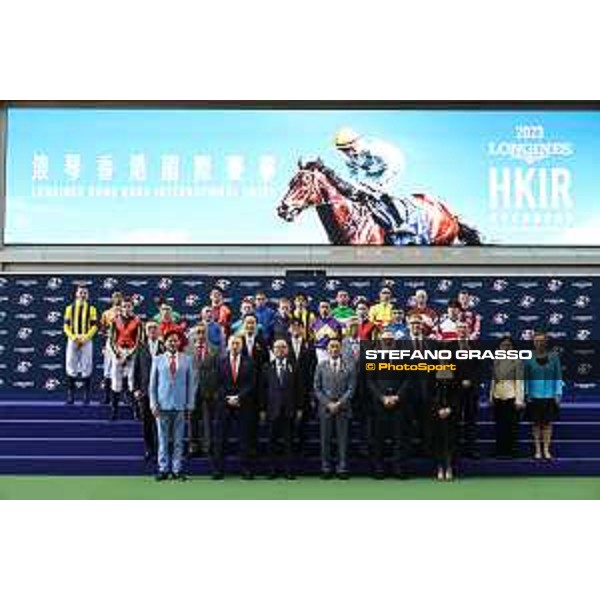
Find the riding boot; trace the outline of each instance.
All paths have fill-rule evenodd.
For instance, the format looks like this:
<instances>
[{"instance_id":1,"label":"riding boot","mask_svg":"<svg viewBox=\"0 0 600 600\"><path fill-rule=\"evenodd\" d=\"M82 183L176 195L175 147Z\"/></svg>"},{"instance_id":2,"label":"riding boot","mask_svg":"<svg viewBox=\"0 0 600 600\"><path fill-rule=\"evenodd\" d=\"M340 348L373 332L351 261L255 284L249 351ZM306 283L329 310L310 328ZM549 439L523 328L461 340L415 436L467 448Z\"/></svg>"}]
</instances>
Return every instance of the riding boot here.
<instances>
[{"instance_id":1,"label":"riding boot","mask_svg":"<svg viewBox=\"0 0 600 600\"><path fill-rule=\"evenodd\" d=\"M111 402L111 382L110 378L104 378L103 381L102 386L104 394L103 395L102 403L108 406Z\"/></svg>"},{"instance_id":2,"label":"riding boot","mask_svg":"<svg viewBox=\"0 0 600 600\"><path fill-rule=\"evenodd\" d=\"M84 386L83 391L83 397L84 397L83 401L84 405L89 405L91 397L91 377L88 377L83 379Z\"/></svg>"},{"instance_id":3,"label":"riding boot","mask_svg":"<svg viewBox=\"0 0 600 600\"><path fill-rule=\"evenodd\" d=\"M67 397L66 404L69 405L73 405L75 401L75 378L68 376L66 378L67 393Z\"/></svg>"}]
</instances>

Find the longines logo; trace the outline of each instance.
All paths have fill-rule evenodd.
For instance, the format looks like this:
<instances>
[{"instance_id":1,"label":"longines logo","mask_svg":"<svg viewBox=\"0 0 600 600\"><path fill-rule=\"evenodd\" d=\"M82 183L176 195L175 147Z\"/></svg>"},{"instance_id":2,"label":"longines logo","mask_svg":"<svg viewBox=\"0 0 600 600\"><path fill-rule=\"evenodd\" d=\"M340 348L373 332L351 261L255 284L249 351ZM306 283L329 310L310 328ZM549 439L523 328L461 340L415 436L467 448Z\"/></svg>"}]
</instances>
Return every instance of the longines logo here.
<instances>
[{"instance_id":1,"label":"longines logo","mask_svg":"<svg viewBox=\"0 0 600 600\"><path fill-rule=\"evenodd\" d=\"M354 282L350 282L349 287L359 289L363 289L367 287L370 287L370 282L366 281L352 281Z\"/></svg>"},{"instance_id":2,"label":"longines logo","mask_svg":"<svg viewBox=\"0 0 600 600\"><path fill-rule=\"evenodd\" d=\"M570 283L572 284L570 285L575 288L580 290L589 288L593 286L593 283L590 281L578 281Z\"/></svg>"},{"instance_id":3,"label":"longines logo","mask_svg":"<svg viewBox=\"0 0 600 600\"><path fill-rule=\"evenodd\" d=\"M49 371L53 371L60 370L62 369L62 365L58 364L53 364L45 363L41 365L41 369Z\"/></svg>"},{"instance_id":4,"label":"longines logo","mask_svg":"<svg viewBox=\"0 0 600 600\"><path fill-rule=\"evenodd\" d=\"M33 381L18 381L13 383L13 387L22 389L31 388L35 385Z\"/></svg>"},{"instance_id":5,"label":"longines logo","mask_svg":"<svg viewBox=\"0 0 600 600\"><path fill-rule=\"evenodd\" d=\"M447 292L452 288L453 284L452 280L446 279L442 279L438 282L437 289L438 291L443 292Z\"/></svg>"},{"instance_id":6,"label":"longines logo","mask_svg":"<svg viewBox=\"0 0 600 600\"><path fill-rule=\"evenodd\" d=\"M183 286L194 288L194 287L203 286L204 282L200 280L185 280L181 282Z\"/></svg>"},{"instance_id":7,"label":"longines logo","mask_svg":"<svg viewBox=\"0 0 600 600\"><path fill-rule=\"evenodd\" d=\"M36 318L38 316L34 313L19 313L15 315L15 319L25 321L31 320Z\"/></svg>"},{"instance_id":8,"label":"longines logo","mask_svg":"<svg viewBox=\"0 0 600 600\"><path fill-rule=\"evenodd\" d=\"M325 285L325 289L328 291L334 291L340 286L341 282L340 280L335 279L331 279L326 281Z\"/></svg>"},{"instance_id":9,"label":"longines logo","mask_svg":"<svg viewBox=\"0 0 600 600\"><path fill-rule=\"evenodd\" d=\"M8 315L8 313L4 311L0 311L0 322L6 321L5 320Z\"/></svg>"},{"instance_id":10,"label":"longines logo","mask_svg":"<svg viewBox=\"0 0 600 600\"><path fill-rule=\"evenodd\" d=\"M42 299L46 302L53 304L60 303L64 303L65 301L65 297L63 296L46 296Z\"/></svg>"},{"instance_id":11,"label":"longines logo","mask_svg":"<svg viewBox=\"0 0 600 600\"><path fill-rule=\"evenodd\" d=\"M425 286L425 282L423 281L419 281L409 280L404 283L404 286L411 289L424 288Z\"/></svg>"},{"instance_id":12,"label":"longines logo","mask_svg":"<svg viewBox=\"0 0 600 600\"><path fill-rule=\"evenodd\" d=\"M5 288L8 283L8 279L3 277L0 277L0 289Z\"/></svg>"},{"instance_id":13,"label":"longines logo","mask_svg":"<svg viewBox=\"0 0 600 600\"><path fill-rule=\"evenodd\" d=\"M597 386L597 384L593 382L574 382L573 387L579 389L586 390L595 389Z\"/></svg>"},{"instance_id":14,"label":"longines logo","mask_svg":"<svg viewBox=\"0 0 600 600\"><path fill-rule=\"evenodd\" d=\"M27 328L23 327L18 330L17 334L17 338L21 340L25 340L30 338L33 332L32 328Z\"/></svg>"},{"instance_id":15,"label":"longines logo","mask_svg":"<svg viewBox=\"0 0 600 600\"><path fill-rule=\"evenodd\" d=\"M576 322L580 322L584 323L586 322L590 322L594 320L594 316L592 315L575 315L571 317L572 320Z\"/></svg>"},{"instance_id":16,"label":"longines logo","mask_svg":"<svg viewBox=\"0 0 600 600\"><path fill-rule=\"evenodd\" d=\"M589 363L583 363L577 366L577 374L581 376L585 376L589 375L592 371L593 366Z\"/></svg>"},{"instance_id":17,"label":"longines logo","mask_svg":"<svg viewBox=\"0 0 600 600\"><path fill-rule=\"evenodd\" d=\"M18 348L14 348L14 353L17 354L33 354L36 350L32 347L16 347Z\"/></svg>"},{"instance_id":18,"label":"longines logo","mask_svg":"<svg viewBox=\"0 0 600 600\"><path fill-rule=\"evenodd\" d=\"M483 282L481 281L471 281L469 282L463 282L462 285L465 289L470 289L468 290L482 288L483 286Z\"/></svg>"},{"instance_id":19,"label":"longines logo","mask_svg":"<svg viewBox=\"0 0 600 600\"><path fill-rule=\"evenodd\" d=\"M38 284L38 280L32 279L28 279L24 280L18 280L16 281L16 285L24 287L29 287L34 286Z\"/></svg>"},{"instance_id":20,"label":"longines logo","mask_svg":"<svg viewBox=\"0 0 600 600\"><path fill-rule=\"evenodd\" d=\"M493 299L489 299L489 303L497 305L502 305L510 303L512 301L508 298L491 298Z\"/></svg>"},{"instance_id":21,"label":"longines logo","mask_svg":"<svg viewBox=\"0 0 600 600\"><path fill-rule=\"evenodd\" d=\"M524 322L528 323L538 321L541 317L537 315L522 315L518 317L518 320Z\"/></svg>"},{"instance_id":22,"label":"longines logo","mask_svg":"<svg viewBox=\"0 0 600 600\"><path fill-rule=\"evenodd\" d=\"M60 330L50 330L46 329L41 331L42 335L49 337L57 337L62 335L62 331Z\"/></svg>"},{"instance_id":23,"label":"longines logo","mask_svg":"<svg viewBox=\"0 0 600 600\"><path fill-rule=\"evenodd\" d=\"M7 296L0 296L0 303L8 302L9 301L9 297Z\"/></svg>"},{"instance_id":24,"label":"longines logo","mask_svg":"<svg viewBox=\"0 0 600 600\"><path fill-rule=\"evenodd\" d=\"M280 291L285 285L285 280L281 279L273 279L271 283L271 289L275 291Z\"/></svg>"},{"instance_id":25,"label":"longines logo","mask_svg":"<svg viewBox=\"0 0 600 600\"><path fill-rule=\"evenodd\" d=\"M140 306L143 302L144 301L144 297L142 294L136 293L131 296L131 299L135 307L136 307Z\"/></svg>"},{"instance_id":26,"label":"longines logo","mask_svg":"<svg viewBox=\"0 0 600 600\"><path fill-rule=\"evenodd\" d=\"M30 361L19 361L17 365L16 370L18 373L25 373L29 372L29 371L33 365Z\"/></svg>"},{"instance_id":27,"label":"longines logo","mask_svg":"<svg viewBox=\"0 0 600 600\"><path fill-rule=\"evenodd\" d=\"M261 287L262 283L259 281L244 281L239 283L239 287L242 288L247 289L245 288L254 289Z\"/></svg>"},{"instance_id":28,"label":"longines logo","mask_svg":"<svg viewBox=\"0 0 600 600\"><path fill-rule=\"evenodd\" d=\"M134 287L142 287L148 285L148 281L146 280L129 280L125 283L129 286Z\"/></svg>"},{"instance_id":29,"label":"longines logo","mask_svg":"<svg viewBox=\"0 0 600 600\"><path fill-rule=\"evenodd\" d=\"M543 302L546 304L555 305L566 303L564 298L544 298Z\"/></svg>"},{"instance_id":30,"label":"longines logo","mask_svg":"<svg viewBox=\"0 0 600 600\"><path fill-rule=\"evenodd\" d=\"M575 339L578 341L586 341L590 339L591 337L591 331L588 329L578 329L575 335Z\"/></svg>"},{"instance_id":31,"label":"longines logo","mask_svg":"<svg viewBox=\"0 0 600 600\"><path fill-rule=\"evenodd\" d=\"M296 282L295 286L302 289L306 289L314 287L317 285L317 281L300 281Z\"/></svg>"},{"instance_id":32,"label":"longines logo","mask_svg":"<svg viewBox=\"0 0 600 600\"><path fill-rule=\"evenodd\" d=\"M510 331L496 331L498 332L493 332L489 334L491 338L499 339L504 337L508 335L510 335Z\"/></svg>"},{"instance_id":33,"label":"longines logo","mask_svg":"<svg viewBox=\"0 0 600 600\"><path fill-rule=\"evenodd\" d=\"M539 283L537 282L525 281L527 282L518 282L517 281L516 286L521 288L524 289L530 289L535 288L539 286Z\"/></svg>"}]
</instances>

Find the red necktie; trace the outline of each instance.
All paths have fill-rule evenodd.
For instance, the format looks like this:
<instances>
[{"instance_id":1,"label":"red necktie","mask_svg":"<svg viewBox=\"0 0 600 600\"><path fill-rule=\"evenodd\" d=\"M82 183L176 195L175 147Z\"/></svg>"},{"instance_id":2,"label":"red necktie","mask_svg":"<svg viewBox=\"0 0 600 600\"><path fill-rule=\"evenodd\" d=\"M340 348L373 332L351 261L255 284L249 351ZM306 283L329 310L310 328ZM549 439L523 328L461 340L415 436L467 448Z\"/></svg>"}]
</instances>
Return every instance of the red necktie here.
<instances>
[{"instance_id":1,"label":"red necktie","mask_svg":"<svg viewBox=\"0 0 600 600\"><path fill-rule=\"evenodd\" d=\"M176 374L177 368L177 362L176 355L171 353L170 358L170 362L169 367L171 375L174 379Z\"/></svg>"},{"instance_id":2,"label":"red necktie","mask_svg":"<svg viewBox=\"0 0 600 600\"><path fill-rule=\"evenodd\" d=\"M197 355L200 360L203 360L205 356L206 350L205 344L201 344L199 347Z\"/></svg>"},{"instance_id":3,"label":"red necktie","mask_svg":"<svg viewBox=\"0 0 600 600\"><path fill-rule=\"evenodd\" d=\"M238 373L237 364L237 357L233 356L232 355L231 361L231 365L232 379L234 384L238 383L237 382Z\"/></svg>"}]
</instances>

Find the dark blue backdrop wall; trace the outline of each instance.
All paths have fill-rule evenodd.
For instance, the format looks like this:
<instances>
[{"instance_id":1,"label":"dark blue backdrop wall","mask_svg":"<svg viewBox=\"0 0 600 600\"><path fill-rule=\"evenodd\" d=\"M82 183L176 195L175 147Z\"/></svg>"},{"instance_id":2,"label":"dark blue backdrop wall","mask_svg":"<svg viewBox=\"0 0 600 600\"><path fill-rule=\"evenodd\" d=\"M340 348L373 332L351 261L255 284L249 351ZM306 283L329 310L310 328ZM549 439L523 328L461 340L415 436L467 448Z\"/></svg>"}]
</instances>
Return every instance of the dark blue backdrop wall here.
<instances>
[{"instance_id":1,"label":"dark blue backdrop wall","mask_svg":"<svg viewBox=\"0 0 600 600\"><path fill-rule=\"evenodd\" d=\"M137 275L52 275L6 275L0 278L0 398L54 396L63 393L64 336L62 330L63 307L71 300L74 284L87 284L90 288L92 300L100 312L108 306L111 292L118 289L135 298L138 314L151 317L156 311L156 300L160 297L169 299L188 321L193 321L204 304L212 286L222 289L227 302L237 311L242 298L263 289L273 301L303 290L312 301L325 297L333 300L338 289L347 289L353 297L364 296L373 300L383 284L392 286L397 302L404 306L418 287L427 289L432 307L443 311L447 301L463 288L470 290L483 321L483 339L495 339L509 332L521 340L535 328L544 327L558 344L561 340L598 340L597 316L600 305L600 282L594 277L562 277L558 278L453 276L445 278L433 277L333 277L314 275L219 277L202 275L172 276ZM567 394L585 397L598 392L598 382L576 378L567 382ZM101 376L101 343L97 341L95 375ZM595 356L586 356L585 361L595 361Z\"/></svg>"}]
</instances>

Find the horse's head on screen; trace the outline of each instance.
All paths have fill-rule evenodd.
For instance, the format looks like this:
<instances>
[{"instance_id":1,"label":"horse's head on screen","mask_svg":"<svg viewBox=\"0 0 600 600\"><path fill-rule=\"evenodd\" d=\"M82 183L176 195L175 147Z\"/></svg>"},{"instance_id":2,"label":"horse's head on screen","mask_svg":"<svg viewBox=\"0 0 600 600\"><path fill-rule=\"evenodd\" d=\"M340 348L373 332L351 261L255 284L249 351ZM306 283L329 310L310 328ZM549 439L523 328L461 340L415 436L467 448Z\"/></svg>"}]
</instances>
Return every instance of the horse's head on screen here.
<instances>
[{"instance_id":1,"label":"horse's head on screen","mask_svg":"<svg viewBox=\"0 0 600 600\"><path fill-rule=\"evenodd\" d=\"M300 159L298 162L298 170L288 185L288 189L277 208L277 212L278 216L286 221L291 222L295 220L297 216L307 208L317 206L325 201L323 194L323 186L326 182L326 177L321 171L322 163L318 160L303 163Z\"/></svg>"}]
</instances>

